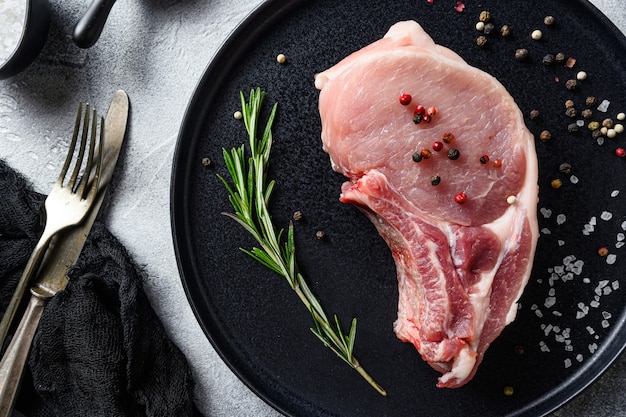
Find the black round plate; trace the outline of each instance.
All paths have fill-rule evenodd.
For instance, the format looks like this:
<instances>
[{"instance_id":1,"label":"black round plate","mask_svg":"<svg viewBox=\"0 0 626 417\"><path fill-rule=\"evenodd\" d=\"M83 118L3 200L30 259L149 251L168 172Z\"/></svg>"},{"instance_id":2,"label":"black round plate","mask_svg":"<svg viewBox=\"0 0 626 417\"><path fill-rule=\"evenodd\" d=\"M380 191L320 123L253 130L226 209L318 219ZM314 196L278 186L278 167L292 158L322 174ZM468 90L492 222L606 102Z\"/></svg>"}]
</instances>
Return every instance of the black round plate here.
<instances>
[{"instance_id":1,"label":"black round plate","mask_svg":"<svg viewBox=\"0 0 626 417\"><path fill-rule=\"evenodd\" d=\"M455 10L456 2L437 0L321 0L313 1L269 0L252 13L229 38L207 68L191 100L182 125L174 163L171 194L173 234L182 280L199 323L223 359L246 384L273 407L288 415L355 416L537 416L557 408L594 380L616 358L626 342L624 327L626 299L624 237L626 160L616 156L615 149L626 146L626 133L600 143L585 126L591 120L601 121L626 109L626 41L623 35L587 1L578 0L483 1L480 5L468 2L462 12ZM552 132L552 140L536 143L540 164L539 240L533 273L522 299L518 317L491 346L474 380L456 390L435 388L437 373L424 363L413 347L398 340L392 331L397 301L396 273L389 251L370 222L355 209L337 201L344 178L333 172L321 145L314 74L332 66L350 53L382 37L393 23L409 19L417 20L438 43L450 47L470 63L496 76L511 93L526 116L535 108L541 115L526 122L538 139L544 128ZM252 248L254 241L221 212L231 212L226 191L215 175L226 175L221 151L248 142L242 122L232 117L239 108L239 93L259 86L267 92L266 106L279 102L269 176L278 180L271 208L275 223L285 228L294 212L300 209L304 218L295 223L298 261L307 280L329 315L337 314L344 324L358 317L356 353L365 369L389 392L384 399L310 333L311 317L285 281L240 252L239 247ZM490 35L486 47L477 47L475 25L482 10L490 10L497 33L503 24L511 26L512 36ZM593 116L576 132L568 132L568 125L580 119L588 95L611 102L606 114L593 107ZM560 52L576 60L572 68L562 63L543 65L543 56ZM564 85L583 69L589 76L573 92ZM572 99L579 115L573 119L565 115L565 100ZM528 48L529 59L520 63L514 56L517 48ZM543 21L546 14L556 17L556 23L548 28ZM545 36L538 42L529 37L536 28ZM572 166L569 173L558 170L564 161ZM276 63L278 53L286 54L287 63ZM206 156L213 161L209 169L200 162ZM599 256L598 248L605 246L610 256ZM326 239L315 239L317 230L325 231ZM562 180L560 189L550 186L554 179ZM513 387L513 395L504 395L505 387Z\"/></svg>"}]
</instances>

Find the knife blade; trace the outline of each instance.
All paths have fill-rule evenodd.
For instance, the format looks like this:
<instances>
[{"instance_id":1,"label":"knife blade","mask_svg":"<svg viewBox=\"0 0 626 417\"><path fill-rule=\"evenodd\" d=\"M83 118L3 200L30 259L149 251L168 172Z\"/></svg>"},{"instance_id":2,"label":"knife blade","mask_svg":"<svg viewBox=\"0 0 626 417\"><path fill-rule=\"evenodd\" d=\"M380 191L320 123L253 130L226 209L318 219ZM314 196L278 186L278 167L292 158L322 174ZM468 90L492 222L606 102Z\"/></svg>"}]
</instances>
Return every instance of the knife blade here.
<instances>
[{"instance_id":1,"label":"knife blade","mask_svg":"<svg viewBox=\"0 0 626 417\"><path fill-rule=\"evenodd\" d=\"M128 95L120 89L114 95L105 120L103 162L99 191L93 206L82 223L57 238L49 248L40 273L31 287L31 297L25 312L9 345L0 363L0 417L9 416L13 409L21 381L25 364L36 329L47 301L59 291L63 290L68 282L67 273L78 258L102 204L119 156L126 130L129 107Z\"/></svg>"}]
</instances>

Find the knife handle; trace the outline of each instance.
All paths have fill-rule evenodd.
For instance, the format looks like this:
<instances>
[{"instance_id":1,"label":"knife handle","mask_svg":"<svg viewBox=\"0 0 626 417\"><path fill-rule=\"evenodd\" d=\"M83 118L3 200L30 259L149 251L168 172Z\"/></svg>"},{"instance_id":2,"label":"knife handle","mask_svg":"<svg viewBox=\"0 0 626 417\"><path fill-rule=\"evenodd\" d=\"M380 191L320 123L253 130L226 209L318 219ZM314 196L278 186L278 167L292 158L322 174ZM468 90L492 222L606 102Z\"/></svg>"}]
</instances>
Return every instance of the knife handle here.
<instances>
[{"instance_id":1,"label":"knife handle","mask_svg":"<svg viewBox=\"0 0 626 417\"><path fill-rule=\"evenodd\" d=\"M20 322L13 338L6 351L4 356L0 362L0 417L10 417L18 394L26 361L29 353L32 341L48 297L43 298L33 293L26 310Z\"/></svg>"}]
</instances>

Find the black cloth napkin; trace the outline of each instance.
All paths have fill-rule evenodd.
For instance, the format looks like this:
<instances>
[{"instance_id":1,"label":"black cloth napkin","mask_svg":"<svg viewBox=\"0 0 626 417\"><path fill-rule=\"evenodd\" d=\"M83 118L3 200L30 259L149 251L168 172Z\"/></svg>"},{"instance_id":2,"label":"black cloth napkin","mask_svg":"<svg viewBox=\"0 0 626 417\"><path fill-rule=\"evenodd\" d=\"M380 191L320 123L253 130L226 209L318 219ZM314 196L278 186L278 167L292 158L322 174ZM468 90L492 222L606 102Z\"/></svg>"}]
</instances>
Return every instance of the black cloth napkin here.
<instances>
[{"instance_id":1,"label":"black cloth napkin","mask_svg":"<svg viewBox=\"0 0 626 417\"><path fill-rule=\"evenodd\" d=\"M166 335L142 288L140 273L119 241L101 224L96 221L77 263L69 275L70 281L66 289L51 299L44 310L33 344L16 410L29 417L42 416L68 417L166 416L199 416L193 402L193 379L185 357ZM43 228L42 207L45 196L35 192L24 178L0 159L0 310L4 313L17 282Z\"/></svg>"}]
</instances>

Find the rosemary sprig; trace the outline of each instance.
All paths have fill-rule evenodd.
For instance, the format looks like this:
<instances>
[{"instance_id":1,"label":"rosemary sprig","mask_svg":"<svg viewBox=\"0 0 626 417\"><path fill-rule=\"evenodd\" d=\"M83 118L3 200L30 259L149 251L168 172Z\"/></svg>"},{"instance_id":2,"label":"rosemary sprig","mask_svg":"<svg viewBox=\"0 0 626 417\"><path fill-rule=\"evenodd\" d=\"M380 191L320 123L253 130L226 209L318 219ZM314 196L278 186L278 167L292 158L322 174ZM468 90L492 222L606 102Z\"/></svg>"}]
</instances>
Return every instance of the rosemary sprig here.
<instances>
[{"instance_id":1,"label":"rosemary sprig","mask_svg":"<svg viewBox=\"0 0 626 417\"><path fill-rule=\"evenodd\" d=\"M258 88L251 90L249 100L240 91L240 98L244 123L249 137L250 156L246 158L244 145L230 150L223 149L223 155L226 166L232 181L232 186L223 176L217 175L228 190L234 213L223 213L233 219L255 239L259 246L241 250L271 270L284 277L306 307L311 313L315 326L311 331L331 350L354 369L383 396L387 395L385 390L363 369L353 354L357 320L353 318L348 335L344 334L338 317L334 314L334 321L329 320L321 305L308 286L298 269L296 260L293 222L290 222L285 240L283 228L276 231L268 207L275 184L275 180L267 181L267 170L272 143L271 129L276 114L277 104L273 106L260 139L257 133L262 104L265 96L264 92Z\"/></svg>"}]
</instances>

